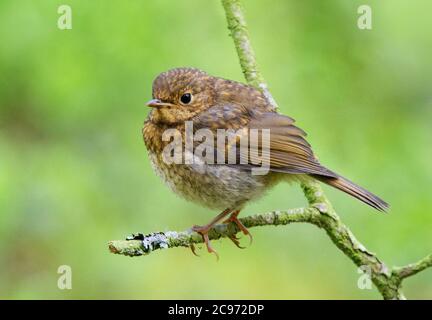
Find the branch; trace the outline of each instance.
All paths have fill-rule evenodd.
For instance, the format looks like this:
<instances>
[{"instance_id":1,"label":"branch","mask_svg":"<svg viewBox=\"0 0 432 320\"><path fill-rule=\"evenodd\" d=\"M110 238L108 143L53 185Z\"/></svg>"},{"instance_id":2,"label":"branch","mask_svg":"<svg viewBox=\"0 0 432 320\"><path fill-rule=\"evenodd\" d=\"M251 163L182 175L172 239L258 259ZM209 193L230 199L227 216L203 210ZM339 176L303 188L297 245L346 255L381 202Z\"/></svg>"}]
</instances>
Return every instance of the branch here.
<instances>
[{"instance_id":1,"label":"branch","mask_svg":"<svg viewBox=\"0 0 432 320\"><path fill-rule=\"evenodd\" d=\"M277 211L240 218L241 222L248 228L263 226L276 226L294 223L309 223L325 230L335 245L358 266L369 275L371 280L376 286L385 299L405 299L401 291L402 280L432 266L432 254L416 263L403 267L396 267L391 270L372 253L367 250L355 237L346 225L344 225L335 213L327 211L325 207L319 204L315 207L300 208L281 211ZM190 230L180 232L172 231L151 233L145 236L141 234L134 235L127 240L118 240L109 242L109 248L112 253L130 256L138 256L147 255L157 250L179 247L189 247L193 244L203 243L202 235ZM215 240L235 235L241 231L234 223L216 225L209 231L209 240Z\"/></svg>"},{"instance_id":2,"label":"branch","mask_svg":"<svg viewBox=\"0 0 432 320\"><path fill-rule=\"evenodd\" d=\"M393 269L393 273L394 277L399 278L400 282L404 279L414 275L426 269L427 268L432 267L432 253L424 258L415 263L402 267L396 267Z\"/></svg>"},{"instance_id":3,"label":"branch","mask_svg":"<svg viewBox=\"0 0 432 320\"><path fill-rule=\"evenodd\" d=\"M156 250L178 247L189 247L193 244L203 243L203 239L200 234L189 229L182 232L169 231L152 233L145 236L141 234L132 235L128 240L118 240L109 242L109 248L112 253L130 256L136 256L147 255ZM247 228L251 228L259 226L266 226L271 225L276 226L299 222L307 222L312 223L318 218L317 211L312 208L300 208L296 209L291 209L283 211L277 211L245 217L239 219ZM209 240L215 240L236 235L240 231L235 223L217 224L209 231Z\"/></svg>"},{"instance_id":4,"label":"branch","mask_svg":"<svg viewBox=\"0 0 432 320\"><path fill-rule=\"evenodd\" d=\"M241 218L241 222L248 228L271 225L275 226L301 222L312 224L324 230L335 245L355 264L368 274L384 299L405 299L401 289L403 280L418 273L432 266L432 254L417 262L403 267L396 267L389 269L377 256L366 249L364 245L359 242L345 224L343 224L318 182L311 181L302 184L302 188L309 205L308 207L255 215ZM242 8L239 0L221 0L225 10L229 29L235 44L243 73L248 83L262 90L269 102L276 110L277 104L268 90L267 84L258 70L254 52L251 45ZM112 253L130 256L138 256L147 255L156 250L178 247L189 247L195 244L203 242L202 236L195 232L189 230L181 232L172 231L151 233L145 236L141 234L134 235L126 240L109 241L109 248ZM234 223L216 225L209 231L209 239L213 240L233 236L240 231Z\"/></svg>"},{"instance_id":5,"label":"branch","mask_svg":"<svg viewBox=\"0 0 432 320\"><path fill-rule=\"evenodd\" d=\"M264 94L268 101L274 108L276 111L277 107L276 101L273 98L263 77L259 71L257 65L254 51L250 41L246 22L240 2L236 0L222 0L222 4L224 8L231 36L233 38L234 42L240 62L240 65L247 83L260 89Z\"/></svg>"}]
</instances>

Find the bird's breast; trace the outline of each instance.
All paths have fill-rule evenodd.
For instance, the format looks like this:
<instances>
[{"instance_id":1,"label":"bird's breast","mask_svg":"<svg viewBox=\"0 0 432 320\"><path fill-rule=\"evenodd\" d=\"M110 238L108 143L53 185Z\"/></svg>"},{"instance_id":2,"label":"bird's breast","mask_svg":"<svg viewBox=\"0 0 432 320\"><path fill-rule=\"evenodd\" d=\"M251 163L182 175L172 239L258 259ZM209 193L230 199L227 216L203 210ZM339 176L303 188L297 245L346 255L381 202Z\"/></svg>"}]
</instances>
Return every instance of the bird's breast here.
<instances>
[{"instance_id":1,"label":"bird's breast","mask_svg":"<svg viewBox=\"0 0 432 320\"><path fill-rule=\"evenodd\" d=\"M221 164L208 164L199 156L190 153L190 151L182 149L182 160L187 159L192 159L186 163L175 163L168 161L164 158L164 148L168 146L168 142L162 141L162 134L161 129L152 124L146 124L143 130L144 140L148 150L149 156L153 169L157 174L173 192L185 199L209 208L221 210L228 208L241 208L246 202L258 198L265 193L269 186L273 185L275 181L275 177L272 173L263 176L257 175L252 175L251 172L238 167Z\"/></svg>"}]
</instances>

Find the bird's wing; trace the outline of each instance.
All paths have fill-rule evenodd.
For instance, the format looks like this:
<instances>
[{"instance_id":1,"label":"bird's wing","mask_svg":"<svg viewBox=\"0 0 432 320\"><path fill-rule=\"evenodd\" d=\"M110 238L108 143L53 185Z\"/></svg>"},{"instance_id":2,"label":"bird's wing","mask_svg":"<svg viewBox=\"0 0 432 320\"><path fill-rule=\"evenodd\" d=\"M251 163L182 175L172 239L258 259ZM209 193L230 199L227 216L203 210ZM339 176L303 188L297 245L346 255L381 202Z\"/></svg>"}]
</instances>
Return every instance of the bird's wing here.
<instances>
[{"instance_id":1,"label":"bird's wing","mask_svg":"<svg viewBox=\"0 0 432 320\"><path fill-rule=\"evenodd\" d=\"M263 112L255 111L240 105L230 104L226 105L215 106L202 113L193 119L195 133L199 129L209 129L214 135L214 141L212 141L215 156L225 153L226 162L232 166L237 166L247 169L262 166L262 161L268 161L270 171L298 174L313 174L330 177L338 176L321 165L315 157L310 145L305 139L306 133L294 125L294 120L290 117L271 112ZM217 145L217 129L230 129L236 133L233 139L227 139L223 148ZM235 163L228 162L231 153L235 151L236 159ZM265 132L269 133L268 145L265 144ZM242 141L248 141L248 147L242 147ZM255 130L255 143L251 143L254 135Z\"/></svg>"}]
</instances>

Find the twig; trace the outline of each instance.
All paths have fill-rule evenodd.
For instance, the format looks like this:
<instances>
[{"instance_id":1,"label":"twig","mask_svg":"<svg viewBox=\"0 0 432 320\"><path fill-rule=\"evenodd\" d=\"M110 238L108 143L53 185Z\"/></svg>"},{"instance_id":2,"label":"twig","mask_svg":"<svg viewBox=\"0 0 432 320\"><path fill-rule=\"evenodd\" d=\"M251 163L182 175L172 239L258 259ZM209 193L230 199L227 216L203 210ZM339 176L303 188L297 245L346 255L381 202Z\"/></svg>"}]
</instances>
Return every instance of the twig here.
<instances>
[{"instance_id":1,"label":"twig","mask_svg":"<svg viewBox=\"0 0 432 320\"><path fill-rule=\"evenodd\" d=\"M427 268L432 267L432 253L424 258L415 263L402 267L397 267L393 269L393 275L398 278L399 278L401 282L402 280L406 278L414 275L426 269Z\"/></svg>"},{"instance_id":2,"label":"twig","mask_svg":"<svg viewBox=\"0 0 432 320\"><path fill-rule=\"evenodd\" d=\"M319 183L313 181L302 184L302 188L310 207L278 211L245 217L240 219L247 228L272 225L276 226L300 222L309 223L324 229L331 240L353 263L369 274L372 281L385 299L405 299L401 289L403 280L418 273L432 266L432 254L417 262L403 267L396 267L389 269L375 254L370 252L355 237L346 225L342 223L330 202L324 193ZM258 70L254 52L252 48L242 8L239 0L221 0L225 10L229 29L239 56L240 64L247 82L263 91L269 102L276 109L277 105L269 91L264 79ZM131 240L109 241L109 248L111 252L128 256L136 256L147 255L154 250L177 247L188 247L194 244L203 242L202 238L198 233L189 230L181 232L170 231L153 233L145 236L141 234L133 236ZM209 233L210 240L218 239L234 235L240 231L234 223L216 225Z\"/></svg>"}]
</instances>

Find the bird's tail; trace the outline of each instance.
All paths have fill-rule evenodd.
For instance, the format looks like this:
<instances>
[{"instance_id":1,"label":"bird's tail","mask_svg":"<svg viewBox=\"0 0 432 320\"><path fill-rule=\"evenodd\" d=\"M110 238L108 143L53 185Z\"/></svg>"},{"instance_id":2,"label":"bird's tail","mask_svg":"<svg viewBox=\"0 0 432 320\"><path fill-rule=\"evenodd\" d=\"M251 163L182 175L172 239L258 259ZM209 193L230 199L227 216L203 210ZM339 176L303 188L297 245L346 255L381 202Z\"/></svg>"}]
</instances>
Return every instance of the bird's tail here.
<instances>
[{"instance_id":1,"label":"bird's tail","mask_svg":"<svg viewBox=\"0 0 432 320\"><path fill-rule=\"evenodd\" d=\"M345 178L341 176L333 177L324 176L320 175L311 175L316 179L340 190L352 196L374 208L380 211L385 211L389 208L389 204L377 196L365 189L359 186Z\"/></svg>"}]
</instances>

